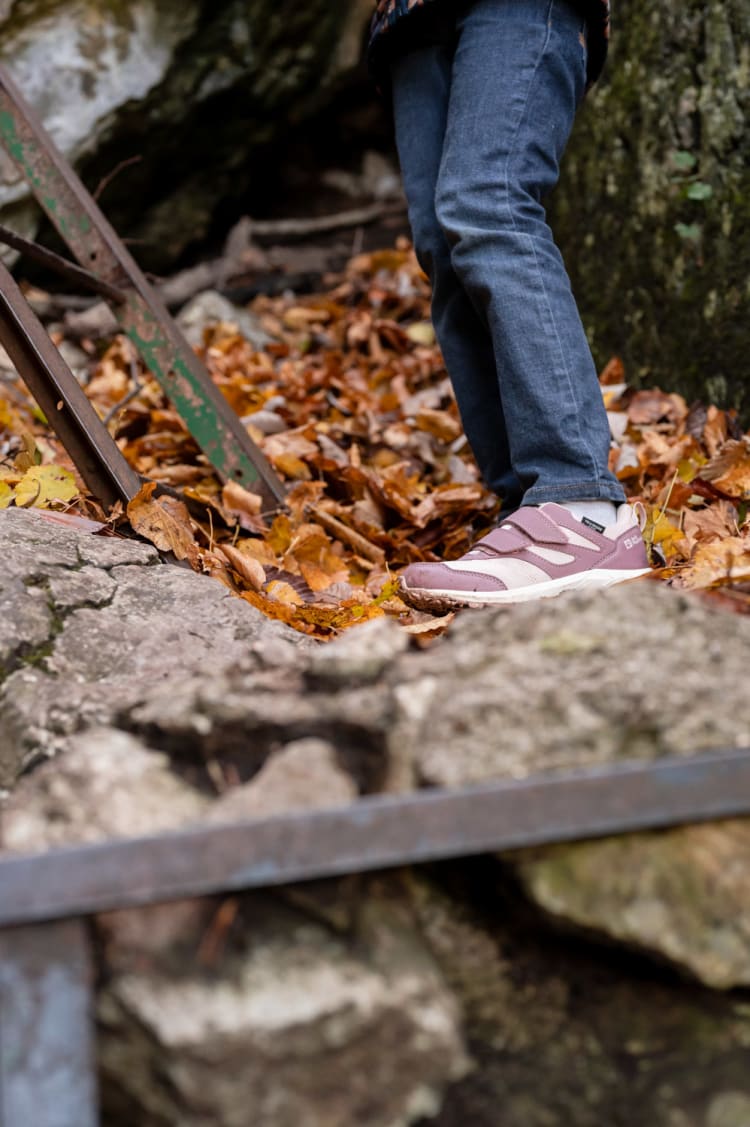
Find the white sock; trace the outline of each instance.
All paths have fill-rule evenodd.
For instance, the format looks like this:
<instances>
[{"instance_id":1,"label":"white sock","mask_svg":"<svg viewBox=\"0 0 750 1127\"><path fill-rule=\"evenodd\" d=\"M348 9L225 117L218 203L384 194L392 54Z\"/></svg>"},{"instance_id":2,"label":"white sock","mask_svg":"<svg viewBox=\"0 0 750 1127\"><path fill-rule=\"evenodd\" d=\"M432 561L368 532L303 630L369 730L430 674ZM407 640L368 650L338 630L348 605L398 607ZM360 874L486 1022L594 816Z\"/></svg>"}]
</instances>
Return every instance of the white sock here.
<instances>
[{"instance_id":1,"label":"white sock","mask_svg":"<svg viewBox=\"0 0 750 1127\"><path fill-rule=\"evenodd\" d=\"M604 528L608 527L616 522L618 507L614 502L603 500L583 500L557 504L569 512L581 522L585 517Z\"/></svg>"}]
</instances>

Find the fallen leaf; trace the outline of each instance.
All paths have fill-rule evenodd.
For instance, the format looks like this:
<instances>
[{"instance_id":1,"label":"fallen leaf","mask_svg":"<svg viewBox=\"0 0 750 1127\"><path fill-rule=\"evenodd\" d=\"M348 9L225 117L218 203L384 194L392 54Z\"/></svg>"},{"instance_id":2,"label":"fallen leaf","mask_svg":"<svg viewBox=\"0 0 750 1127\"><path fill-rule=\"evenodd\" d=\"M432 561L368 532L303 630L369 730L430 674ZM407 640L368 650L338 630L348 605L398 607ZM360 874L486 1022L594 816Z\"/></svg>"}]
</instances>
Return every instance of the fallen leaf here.
<instances>
[{"instance_id":1,"label":"fallen leaf","mask_svg":"<svg viewBox=\"0 0 750 1127\"><path fill-rule=\"evenodd\" d=\"M189 560L195 567L199 564L199 553L194 537L187 508L184 503L170 496L155 497L156 482L147 482L127 505L127 517L135 532L151 542L161 551L171 551L178 560Z\"/></svg>"},{"instance_id":2,"label":"fallen leaf","mask_svg":"<svg viewBox=\"0 0 750 1127\"><path fill-rule=\"evenodd\" d=\"M737 537L732 537L706 544L699 544L689 566L681 571L673 581L674 586L688 590L748 581L750 577L750 539Z\"/></svg>"},{"instance_id":3,"label":"fallen leaf","mask_svg":"<svg viewBox=\"0 0 750 1127\"><path fill-rule=\"evenodd\" d=\"M235 571L253 590L260 591L266 581L266 575L262 564L251 556L239 551L230 544L221 544L218 550L227 560Z\"/></svg>"},{"instance_id":4,"label":"fallen leaf","mask_svg":"<svg viewBox=\"0 0 750 1127\"><path fill-rule=\"evenodd\" d=\"M60 466L49 465L45 466L31 466L14 488L15 506L26 508L30 507L47 508L54 504L66 504L74 500L79 495L79 489L73 474Z\"/></svg>"},{"instance_id":5,"label":"fallen leaf","mask_svg":"<svg viewBox=\"0 0 750 1127\"><path fill-rule=\"evenodd\" d=\"M701 468L700 475L702 479L710 482L723 493L731 497L742 499L750 499L750 437L745 436L740 440L728 440L720 452L708 463Z\"/></svg>"}]
</instances>

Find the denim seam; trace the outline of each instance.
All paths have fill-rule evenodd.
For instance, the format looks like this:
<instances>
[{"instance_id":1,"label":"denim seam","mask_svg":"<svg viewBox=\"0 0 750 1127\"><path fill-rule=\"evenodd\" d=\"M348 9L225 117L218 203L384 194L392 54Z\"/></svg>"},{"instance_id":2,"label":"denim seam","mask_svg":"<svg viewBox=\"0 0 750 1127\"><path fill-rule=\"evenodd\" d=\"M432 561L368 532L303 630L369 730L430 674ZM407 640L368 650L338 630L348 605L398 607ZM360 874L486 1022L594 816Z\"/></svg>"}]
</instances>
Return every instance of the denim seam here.
<instances>
[{"instance_id":1,"label":"denim seam","mask_svg":"<svg viewBox=\"0 0 750 1127\"><path fill-rule=\"evenodd\" d=\"M615 484L603 486L600 479L577 482L551 488L540 487L533 487L524 494L524 504L530 503L530 498L536 503L567 498L571 500L610 500L618 504L622 503L625 499L624 492L617 489Z\"/></svg>"},{"instance_id":2,"label":"denim seam","mask_svg":"<svg viewBox=\"0 0 750 1127\"><path fill-rule=\"evenodd\" d=\"M574 412L579 440L586 451L594 469L597 488L600 488L600 478L593 453L584 437L581 422L581 413L577 405L572 378L565 356L555 320L532 236L518 231L510 202L509 182L511 165L516 153L517 140L531 100L531 94L543 59L548 49L552 31L553 14L556 0L550 0L547 18L547 34L528 87L526 96L506 162L504 186L505 204L514 232L530 246L541 288L541 294L546 305L556 340Z\"/></svg>"}]
</instances>

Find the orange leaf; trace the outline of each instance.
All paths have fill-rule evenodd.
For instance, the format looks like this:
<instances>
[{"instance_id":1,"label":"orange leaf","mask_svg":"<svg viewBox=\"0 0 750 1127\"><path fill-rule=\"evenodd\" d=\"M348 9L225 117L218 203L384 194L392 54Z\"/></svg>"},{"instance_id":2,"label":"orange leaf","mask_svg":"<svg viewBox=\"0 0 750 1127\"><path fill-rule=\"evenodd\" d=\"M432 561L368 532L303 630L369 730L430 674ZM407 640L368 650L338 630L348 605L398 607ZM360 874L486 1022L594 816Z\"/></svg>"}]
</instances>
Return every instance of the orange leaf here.
<instances>
[{"instance_id":1,"label":"orange leaf","mask_svg":"<svg viewBox=\"0 0 750 1127\"><path fill-rule=\"evenodd\" d=\"M131 525L137 533L153 543L161 551L171 551L178 560L189 560L192 566L196 566L198 561L198 549L194 539L189 514L183 502L169 496L153 497L156 486L156 482L147 482L133 499L127 504L127 515Z\"/></svg>"},{"instance_id":2,"label":"orange leaf","mask_svg":"<svg viewBox=\"0 0 750 1127\"><path fill-rule=\"evenodd\" d=\"M729 496L741 499L750 499L750 437L746 436L740 440L728 440L721 451L700 470L700 478L709 481L719 490Z\"/></svg>"}]
</instances>

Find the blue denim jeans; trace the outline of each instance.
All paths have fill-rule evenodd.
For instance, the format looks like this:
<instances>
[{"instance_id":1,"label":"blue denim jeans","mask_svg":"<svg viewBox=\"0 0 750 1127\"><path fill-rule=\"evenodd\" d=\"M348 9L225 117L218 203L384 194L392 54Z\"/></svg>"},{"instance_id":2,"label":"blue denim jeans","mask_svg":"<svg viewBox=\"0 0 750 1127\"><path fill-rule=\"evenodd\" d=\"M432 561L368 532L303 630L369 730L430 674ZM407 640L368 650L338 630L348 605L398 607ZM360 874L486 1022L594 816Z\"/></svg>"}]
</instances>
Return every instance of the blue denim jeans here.
<instances>
[{"instance_id":1,"label":"blue denim jeans","mask_svg":"<svg viewBox=\"0 0 750 1127\"><path fill-rule=\"evenodd\" d=\"M608 468L610 434L595 367L566 272L545 217L541 198L558 182L559 166L586 83L586 22L569 0L475 0L457 7L454 33L446 44L418 47L393 61L391 76L397 142L417 258L433 284L432 317L458 402L464 428L486 483L503 498L504 508L553 501L601 499L623 502L623 489Z\"/></svg>"}]
</instances>

